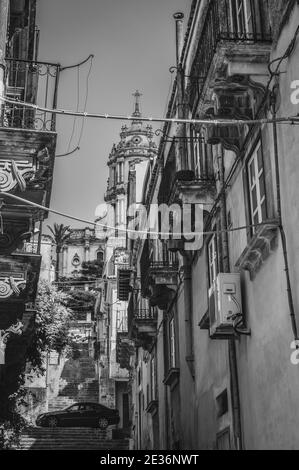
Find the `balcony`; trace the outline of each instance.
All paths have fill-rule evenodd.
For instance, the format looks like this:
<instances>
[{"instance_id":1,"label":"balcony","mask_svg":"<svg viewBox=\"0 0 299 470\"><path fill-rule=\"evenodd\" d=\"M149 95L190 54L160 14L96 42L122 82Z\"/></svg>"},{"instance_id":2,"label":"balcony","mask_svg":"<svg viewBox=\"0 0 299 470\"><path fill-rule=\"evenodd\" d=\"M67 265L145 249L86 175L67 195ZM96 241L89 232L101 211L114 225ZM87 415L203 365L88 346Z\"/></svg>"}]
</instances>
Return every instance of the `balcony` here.
<instances>
[{"instance_id":1,"label":"balcony","mask_svg":"<svg viewBox=\"0 0 299 470\"><path fill-rule=\"evenodd\" d=\"M10 198L9 193L35 203L48 207L50 202L56 146L55 115L47 112L40 113L39 111L26 108L20 104L5 103L1 108L0 125L0 184L3 224L3 234L0 238L0 252L7 254L11 253L22 244L22 240L29 240L34 221L42 220L47 216L46 212ZM7 59L6 93L7 99L26 101L30 103L52 108L56 107L59 66L54 64Z\"/></svg>"},{"instance_id":2,"label":"balcony","mask_svg":"<svg viewBox=\"0 0 299 470\"><path fill-rule=\"evenodd\" d=\"M1 118L1 127L13 128L49 132L55 132L56 126L56 117L54 113L32 109L22 105L21 102L29 103L43 108L54 109L57 107L57 99L58 85L60 66L57 64L43 62L22 60L18 60L11 58L7 58L6 63L7 67L6 72L6 99L14 101L20 101L20 104L7 103L3 106Z\"/></svg>"},{"instance_id":3,"label":"balcony","mask_svg":"<svg viewBox=\"0 0 299 470\"><path fill-rule=\"evenodd\" d=\"M172 300L176 289L178 276L178 269L179 267L177 262L165 260L166 261L150 261L148 270L145 276L143 284L145 288L145 296L149 299L151 307L157 307L162 310L166 310L169 304Z\"/></svg>"},{"instance_id":4,"label":"balcony","mask_svg":"<svg viewBox=\"0 0 299 470\"><path fill-rule=\"evenodd\" d=\"M214 67L213 76L217 70L229 75L244 73L251 75L253 66L261 70L262 62L266 62L266 58L270 55L271 32L267 14L268 7L262 2L250 2L241 1L237 12L233 7L234 3L227 0L211 0L202 6L203 25L198 42L198 47L190 75L195 79L190 81L189 98L190 108L195 109L204 89L207 78ZM246 55L247 60L243 60Z\"/></svg>"},{"instance_id":5,"label":"balcony","mask_svg":"<svg viewBox=\"0 0 299 470\"><path fill-rule=\"evenodd\" d=\"M216 192L216 185L214 176L211 171L207 170L201 172L200 177L192 170L187 169L178 171L176 162L175 149L176 141L174 138L173 146L169 153L166 164L163 170L162 179L158 196L158 200L159 204L196 204L213 202Z\"/></svg>"},{"instance_id":6,"label":"balcony","mask_svg":"<svg viewBox=\"0 0 299 470\"><path fill-rule=\"evenodd\" d=\"M151 343L154 336L155 336L157 329L157 313L155 309L149 307L145 308L140 308L140 303L142 304L146 303L145 299L141 298L139 291L132 293L129 303L128 308L128 338L134 341L137 347L142 347L145 349L147 349Z\"/></svg>"}]
</instances>

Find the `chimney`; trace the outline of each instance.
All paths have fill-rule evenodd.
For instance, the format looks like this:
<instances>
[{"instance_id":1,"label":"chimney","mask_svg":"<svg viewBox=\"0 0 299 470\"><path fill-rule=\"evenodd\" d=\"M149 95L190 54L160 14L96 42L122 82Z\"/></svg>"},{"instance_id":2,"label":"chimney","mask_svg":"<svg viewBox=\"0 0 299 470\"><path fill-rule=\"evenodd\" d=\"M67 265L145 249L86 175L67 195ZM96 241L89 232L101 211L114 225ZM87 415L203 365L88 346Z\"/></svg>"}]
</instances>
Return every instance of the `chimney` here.
<instances>
[{"instance_id":1,"label":"chimney","mask_svg":"<svg viewBox=\"0 0 299 470\"><path fill-rule=\"evenodd\" d=\"M178 12L173 15L174 20L175 18L176 26L176 56L177 66L179 65L182 51L183 47L183 23L184 15L182 12Z\"/></svg>"}]
</instances>

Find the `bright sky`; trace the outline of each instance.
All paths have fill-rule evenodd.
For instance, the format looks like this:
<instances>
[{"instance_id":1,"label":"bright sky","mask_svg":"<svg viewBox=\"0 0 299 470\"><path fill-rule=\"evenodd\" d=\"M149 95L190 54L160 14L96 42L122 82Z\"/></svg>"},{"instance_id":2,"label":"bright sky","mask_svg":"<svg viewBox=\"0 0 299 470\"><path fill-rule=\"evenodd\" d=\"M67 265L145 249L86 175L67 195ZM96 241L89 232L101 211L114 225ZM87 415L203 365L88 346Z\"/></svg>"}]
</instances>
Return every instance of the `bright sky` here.
<instances>
[{"instance_id":1,"label":"bright sky","mask_svg":"<svg viewBox=\"0 0 299 470\"><path fill-rule=\"evenodd\" d=\"M133 108L133 93L137 88L143 93L142 108L144 115L164 116L171 79L169 67L175 64L175 25L172 16L176 11L184 11L186 24L192 0L39 0L38 5L37 23L40 29L40 40L39 59L69 65L79 62L91 54L95 55L90 81L87 111L129 115ZM56 159L51 205L54 209L93 221L96 206L103 201L108 176L107 159L113 144L118 142L121 121L111 121L87 120L79 151L72 156ZM77 105L77 70L62 72L60 82L58 108L75 109ZM72 131L73 117L58 117L58 154L66 153ZM89 68L88 64L80 69L80 109L82 109L86 90L86 79ZM47 223L51 224L55 221L78 226L82 225L51 215ZM77 146L81 123L78 119L71 149Z\"/></svg>"}]
</instances>

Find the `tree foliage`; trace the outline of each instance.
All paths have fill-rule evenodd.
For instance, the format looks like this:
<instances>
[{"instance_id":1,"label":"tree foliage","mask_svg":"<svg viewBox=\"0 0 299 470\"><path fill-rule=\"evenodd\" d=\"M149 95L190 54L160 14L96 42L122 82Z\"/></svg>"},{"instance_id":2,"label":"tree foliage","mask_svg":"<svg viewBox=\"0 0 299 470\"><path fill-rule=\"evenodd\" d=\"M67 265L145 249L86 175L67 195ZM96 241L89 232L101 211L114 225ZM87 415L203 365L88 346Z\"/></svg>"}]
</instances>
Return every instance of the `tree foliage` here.
<instances>
[{"instance_id":1,"label":"tree foliage","mask_svg":"<svg viewBox=\"0 0 299 470\"><path fill-rule=\"evenodd\" d=\"M81 271L81 275L89 280L99 279L102 275L103 269L103 261L93 260L94 261L84 262L82 264Z\"/></svg>"},{"instance_id":2,"label":"tree foliage","mask_svg":"<svg viewBox=\"0 0 299 470\"><path fill-rule=\"evenodd\" d=\"M71 309L68 307L69 297L66 293L60 291L53 285L45 281L41 281L39 285L36 301L36 323L33 338L28 353L28 360L35 371L43 372L43 362L45 353L53 350L61 354L66 348L71 346L72 338L69 332L69 324L73 315Z\"/></svg>"},{"instance_id":3,"label":"tree foliage","mask_svg":"<svg viewBox=\"0 0 299 470\"><path fill-rule=\"evenodd\" d=\"M52 227L48 225L49 231L50 229L51 234L50 236L53 242L56 246L56 263L55 276L57 282L59 278L59 269L60 267L59 262L60 264L59 254L61 253L64 243L69 239L70 235L70 226L65 226L61 224L54 223L53 229Z\"/></svg>"},{"instance_id":4,"label":"tree foliage","mask_svg":"<svg viewBox=\"0 0 299 470\"><path fill-rule=\"evenodd\" d=\"M63 247L64 243L69 239L70 235L70 226L65 226L61 224L54 223L53 229L52 227L48 225L48 227L51 233L51 237L53 242L56 246L56 251L59 250L58 252L60 252Z\"/></svg>"},{"instance_id":5,"label":"tree foliage","mask_svg":"<svg viewBox=\"0 0 299 470\"><path fill-rule=\"evenodd\" d=\"M77 289L75 289L68 292L68 298L67 303L68 307L74 311L74 312L79 311L90 311L93 313L97 295L97 293L92 291L88 291Z\"/></svg>"}]
</instances>

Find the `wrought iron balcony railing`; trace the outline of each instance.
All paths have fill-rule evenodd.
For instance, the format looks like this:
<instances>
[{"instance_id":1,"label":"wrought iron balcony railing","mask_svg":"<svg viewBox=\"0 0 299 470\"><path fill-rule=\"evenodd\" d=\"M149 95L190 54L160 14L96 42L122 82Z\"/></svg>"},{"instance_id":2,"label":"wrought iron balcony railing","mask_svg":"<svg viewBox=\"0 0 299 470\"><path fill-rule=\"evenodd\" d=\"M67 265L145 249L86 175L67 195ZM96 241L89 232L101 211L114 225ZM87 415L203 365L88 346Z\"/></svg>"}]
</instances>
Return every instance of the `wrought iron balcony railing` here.
<instances>
[{"instance_id":1,"label":"wrought iron balcony railing","mask_svg":"<svg viewBox=\"0 0 299 470\"><path fill-rule=\"evenodd\" d=\"M204 23L200 37L198 41L198 48L190 75L194 80L190 97L191 106L200 96L214 56L216 51L217 46L220 41L232 41L246 43L271 42L271 31L267 17L267 7L266 2L249 2L245 0L236 1L232 0L210 0Z\"/></svg>"},{"instance_id":2,"label":"wrought iron balcony railing","mask_svg":"<svg viewBox=\"0 0 299 470\"><path fill-rule=\"evenodd\" d=\"M2 108L1 117L1 126L10 128L31 129L41 131L55 131L56 123L56 117L54 113L25 107L21 102L24 102L39 106L43 108L54 109L57 107L57 97L59 74L60 68L58 64L42 62L22 60L17 60L10 58L6 58L6 98L15 101L20 101L20 104L5 103Z\"/></svg>"},{"instance_id":3,"label":"wrought iron balcony railing","mask_svg":"<svg viewBox=\"0 0 299 470\"><path fill-rule=\"evenodd\" d=\"M137 308L134 313L134 316L135 322L147 322L147 321L151 322L156 320L156 314L154 310L155 309L139 309Z\"/></svg>"},{"instance_id":4,"label":"wrought iron balcony railing","mask_svg":"<svg viewBox=\"0 0 299 470\"><path fill-rule=\"evenodd\" d=\"M179 266L178 262L177 261L167 260L163 260L161 261L151 261L150 265L150 269L151 273L154 273L160 271L169 270L173 271L171 270L177 271Z\"/></svg>"},{"instance_id":5,"label":"wrought iron balcony railing","mask_svg":"<svg viewBox=\"0 0 299 470\"><path fill-rule=\"evenodd\" d=\"M128 330L130 335L134 326L142 324L150 323L156 320L156 313L154 309L149 307L144 307L144 305L139 303L137 299L139 297L140 291L137 291L131 295L130 300L128 306Z\"/></svg>"},{"instance_id":6,"label":"wrought iron balcony railing","mask_svg":"<svg viewBox=\"0 0 299 470\"><path fill-rule=\"evenodd\" d=\"M14 252L19 253L40 254L39 252L39 248L38 243L34 242L25 242L22 248L19 248Z\"/></svg>"}]
</instances>

